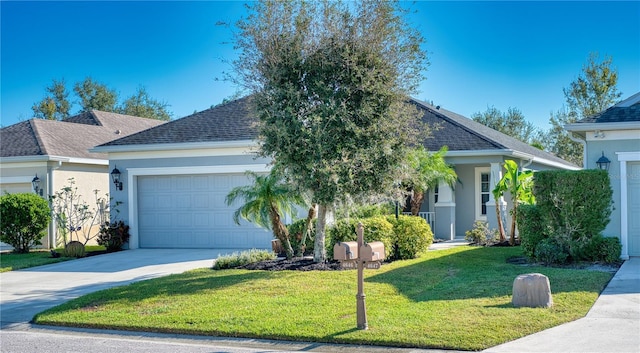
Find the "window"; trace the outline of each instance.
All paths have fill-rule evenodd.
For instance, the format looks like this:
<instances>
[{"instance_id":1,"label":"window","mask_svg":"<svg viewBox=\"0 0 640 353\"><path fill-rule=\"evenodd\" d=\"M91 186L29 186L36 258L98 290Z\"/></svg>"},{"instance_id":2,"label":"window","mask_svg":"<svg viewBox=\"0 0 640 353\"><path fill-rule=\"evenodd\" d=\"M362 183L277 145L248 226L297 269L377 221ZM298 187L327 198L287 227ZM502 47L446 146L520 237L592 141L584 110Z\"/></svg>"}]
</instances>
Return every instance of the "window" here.
<instances>
[{"instance_id":1,"label":"window","mask_svg":"<svg viewBox=\"0 0 640 353\"><path fill-rule=\"evenodd\" d=\"M434 204L438 202L438 197L439 187L440 186L436 185L433 192L434 196Z\"/></svg>"},{"instance_id":2,"label":"window","mask_svg":"<svg viewBox=\"0 0 640 353\"><path fill-rule=\"evenodd\" d=\"M485 217L487 213L486 204L489 200L489 173L481 173L481 206L480 204L481 211L481 215Z\"/></svg>"},{"instance_id":3,"label":"window","mask_svg":"<svg viewBox=\"0 0 640 353\"><path fill-rule=\"evenodd\" d=\"M476 220L486 220L487 212L487 208L486 204L489 200L491 191L490 178L490 168L475 168L476 191L475 200Z\"/></svg>"}]
</instances>

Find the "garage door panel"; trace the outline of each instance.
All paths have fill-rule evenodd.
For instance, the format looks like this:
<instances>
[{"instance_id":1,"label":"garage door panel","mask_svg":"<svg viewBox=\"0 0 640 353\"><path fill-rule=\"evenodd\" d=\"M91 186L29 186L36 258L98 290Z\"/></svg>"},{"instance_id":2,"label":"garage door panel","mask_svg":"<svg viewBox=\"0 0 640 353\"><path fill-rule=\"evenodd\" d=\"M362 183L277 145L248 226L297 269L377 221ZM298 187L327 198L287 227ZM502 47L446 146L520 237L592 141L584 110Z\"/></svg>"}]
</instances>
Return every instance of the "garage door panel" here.
<instances>
[{"instance_id":1,"label":"garage door panel","mask_svg":"<svg viewBox=\"0 0 640 353\"><path fill-rule=\"evenodd\" d=\"M139 242L141 247L162 248L269 248L272 236L270 232L243 220L239 226L233 222L233 213L243 203L237 200L232 206L228 206L225 201L226 196L233 187L246 185L250 182L244 174L204 175L142 176L138 177L138 192Z\"/></svg>"}]
</instances>

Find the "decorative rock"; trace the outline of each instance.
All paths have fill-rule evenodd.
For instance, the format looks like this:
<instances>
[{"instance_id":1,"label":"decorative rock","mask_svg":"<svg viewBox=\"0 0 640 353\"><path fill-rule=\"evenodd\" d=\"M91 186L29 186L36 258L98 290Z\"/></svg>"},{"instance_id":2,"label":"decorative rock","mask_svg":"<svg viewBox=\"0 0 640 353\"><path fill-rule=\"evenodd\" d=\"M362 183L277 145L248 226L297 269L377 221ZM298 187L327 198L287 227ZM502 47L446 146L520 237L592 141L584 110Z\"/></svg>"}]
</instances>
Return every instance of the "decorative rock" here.
<instances>
[{"instance_id":1,"label":"decorative rock","mask_svg":"<svg viewBox=\"0 0 640 353\"><path fill-rule=\"evenodd\" d=\"M553 305L553 301L550 288L550 283L548 277L539 273L533 273L520 275L514 280L512 302L515 307L530 307L534 308L539 307L549 308Z\"/></svg>"}]
</instances>

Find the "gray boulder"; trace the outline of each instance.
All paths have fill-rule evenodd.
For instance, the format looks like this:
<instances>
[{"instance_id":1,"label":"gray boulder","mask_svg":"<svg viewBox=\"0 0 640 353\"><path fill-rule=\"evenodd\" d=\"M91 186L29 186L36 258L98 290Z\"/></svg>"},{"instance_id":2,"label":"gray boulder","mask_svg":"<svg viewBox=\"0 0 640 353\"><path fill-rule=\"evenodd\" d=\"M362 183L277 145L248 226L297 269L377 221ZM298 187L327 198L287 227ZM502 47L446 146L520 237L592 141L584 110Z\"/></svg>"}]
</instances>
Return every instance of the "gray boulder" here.
<instances>
[{"instance_id":1,"label":"gray boulder","mask_svg":"<svg viewBox=\"0 0 640 353\"><path fill-rule=\"evenodd\" d=\"M551 293L550 284L548 277L539 273L532 273L520 275L513 281L513 291L512 302L515 307L530 307L535 308L539 307L548 308L554 305Z\"/></svg>"}]
</instances>

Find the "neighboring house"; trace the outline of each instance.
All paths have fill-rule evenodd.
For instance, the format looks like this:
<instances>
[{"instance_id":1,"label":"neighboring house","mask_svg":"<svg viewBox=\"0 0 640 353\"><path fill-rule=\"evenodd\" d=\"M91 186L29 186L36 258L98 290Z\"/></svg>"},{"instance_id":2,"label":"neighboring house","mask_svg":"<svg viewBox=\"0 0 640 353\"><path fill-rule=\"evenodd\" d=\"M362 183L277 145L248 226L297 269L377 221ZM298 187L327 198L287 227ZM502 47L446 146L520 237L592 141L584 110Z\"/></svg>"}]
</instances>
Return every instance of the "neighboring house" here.
<instances>
[{"instance_id":1,"label":"neighboring house","mask_svg":"<svg viewBox=\"0 0 640 353\"><path fill-rule=\"evenodd\" d=\"M137 132L160 125L161 121L93 110L59 121L36 119L25 121L0 129L0 192L5 193L34 192L32 182L37 176L42 197L47 198L69 184L68 179L74 178L79 193L89 206L94 204L94 190L99 190L100 197L109 192L109 164L105 153L88 152L94 146ZM55 227L51 223L47 236L42 243L47 248L55 246Z\"/></svg>"},{"instance_id":2,"label":"neighboring house","mask_svg":"<svg viewBox=\"0 0 640 353\"><path fill-rule=\"evenodd\" d=\"M598 168L598 162L608 170L613 191L614 210L611 216L611 220L604 232L605 236L619 237L622 244L622 258L627 259L631 256L640 256L640 92L598 114L565 126L565 129L575 136L573 138L584 145L584 169L591 169Z\"/></svg>"},{"instance_id":3,"label":"neighboring house","mask_svg":"<svg viewBox=\"0 0 640 353\"><path fill-rule=\"evenodd\" d=\"M271 233L245 222L239 227L232 222L232 215L238 205L227 206L223 200L232 187L249 184L244 171L268 172L270 160L256 157L257 120L251 109L250 97L245 97L94 148L93 152L108 153L111 168L118 167L124 179L124 191L110 190L114 200L121 202L121 216L130 226L130 248L270 248ZM490 191L502 175L502 162L507 159L517 160L523 167L533 169L580 169L574 165L454 113L417 101L413 102L424 111L424 121L440 126L425 143L426 148L434 151L445 145L450 146L446 160L454 166L460 180L454 191L444 184L439 186L437 196L431 195L429 202L425 203L425 210L433 210L436 237L447 239L463 237L466 230L471 229L475 220L486 220L495 224L495 204Z\"/></svg>"}]
</instances>

